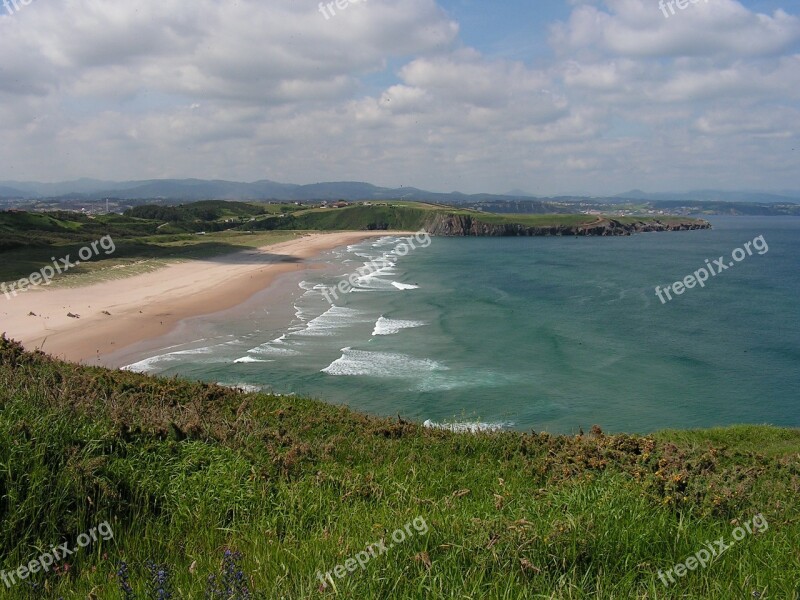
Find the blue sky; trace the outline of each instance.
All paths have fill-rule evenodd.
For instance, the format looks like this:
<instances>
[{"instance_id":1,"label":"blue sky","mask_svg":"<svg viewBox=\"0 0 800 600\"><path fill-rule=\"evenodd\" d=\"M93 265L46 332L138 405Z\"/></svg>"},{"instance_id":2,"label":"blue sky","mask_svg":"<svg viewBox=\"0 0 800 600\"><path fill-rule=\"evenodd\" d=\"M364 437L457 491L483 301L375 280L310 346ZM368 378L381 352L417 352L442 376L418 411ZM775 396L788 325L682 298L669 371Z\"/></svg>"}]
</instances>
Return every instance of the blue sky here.
<instances>
[{"instance_id":1,"label":"blue sky","mask_svg":"<svg viewBox=\"0 0 800 600\"><path fill-rule=\"evenodd\" d=\"M499 2L489 2L474 0L443 0L438 4L457 20L461 27L461 36L465 43L475 47L488 56L503 57L529 62L551 55L547 42L548 29L553 22L567 20L572 8L567 2L552 0L503 0ZM753 11L770 14L781 8L798 15L800 3L783 2L775 0L745 0L739 3ZM657 11L657 1L652 1L653 8ZM795 50L800 49L800 45L795 44Z\"/></svg>"},{"instance_id":2,"label":"blue sky","mask_svg":"<svg viewBox=\"0 0 800 600\"><path fill-rule=\"evenodd\" d=\"M13 14L0 15L0 180L131 179L193 177L309 183L336 180L360 180L388 186L409 185L442 191L501 192L518 187L539 194L577 193L604 194L628 190L671 191L713 187L769 190L800 189L800 166L793 148L800 147L800 4L795 0L707 0L664 18L656 0L479 1L462 0L362 0L326 18L313 0L194 0L161 0L157 3L75 0L71 4L34 2Z\"/></svg>"},{"instance_id":3,"label":"blue sky","mask_svg":"<svg viewBox=\"0 0 800 600\"><path fill-rule=\"evenodd\" d=\"M565 2L547 1L543 2L515 0L494 3L471 0L448 0L438 3L459 22L463 41L467 44L475 47L488 56L509 58L529 62L550 54L550 49L547 43L548 29L551 23L568 18L571 9Z\"/></svg>"}]
</instances>

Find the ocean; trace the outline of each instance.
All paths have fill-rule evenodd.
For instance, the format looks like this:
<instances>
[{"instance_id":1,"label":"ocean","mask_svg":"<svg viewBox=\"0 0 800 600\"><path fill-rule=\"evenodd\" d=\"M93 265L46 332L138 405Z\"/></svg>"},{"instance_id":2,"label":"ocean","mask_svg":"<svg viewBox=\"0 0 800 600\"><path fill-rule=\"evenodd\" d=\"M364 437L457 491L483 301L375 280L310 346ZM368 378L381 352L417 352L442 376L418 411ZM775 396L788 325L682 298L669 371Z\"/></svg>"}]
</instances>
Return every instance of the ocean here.
<instances>
[{"instance_id":1,"label":"ocean","mask_svg":"<svg viewBox=\"0 0 800 600\"><path fill-rule=\"evenodd\" d=\"M127 368L144 372L183 376L276 393L310 396L372 414L390 415L455 429L507 429L570 433L596 425L609 432L645 433L668 428L686 429L744 423L800 427L800 272L800 218L751 217L710 217L713 230L642 234L629 237L435 238L426 246L392 235L332 251L314 261L314 269L280 277L274 285L234 310L184 322L175 333ZM703 268L712 269L720 256L725 270L662 302L655 292ZM354 273L355 286L347 294L330 290Z\"/></svg>"}]
</instances>

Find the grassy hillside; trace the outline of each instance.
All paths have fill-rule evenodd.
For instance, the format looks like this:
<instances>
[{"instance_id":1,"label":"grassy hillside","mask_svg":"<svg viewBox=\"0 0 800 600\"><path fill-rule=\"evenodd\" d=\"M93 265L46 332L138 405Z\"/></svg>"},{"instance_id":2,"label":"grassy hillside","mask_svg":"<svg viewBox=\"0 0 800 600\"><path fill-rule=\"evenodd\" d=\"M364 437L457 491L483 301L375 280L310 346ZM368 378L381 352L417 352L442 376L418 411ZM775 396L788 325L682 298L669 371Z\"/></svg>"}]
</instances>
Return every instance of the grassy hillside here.
<instances>
[{"instance_id":1,"label":"grassy hillside","mask_svg":"<svg viewBox=\"0 0 800 600\"><path fill-rule=\"evenodd\" d=\"M415 231L420 230L434 211L441 211L442 207L420 203L406 202L395 202L391 203L379 203L368 205L356 204L343 208L314 208L297 211L291 214L269 217L241 227L251 229L341 230L396 230Z\"/></svg>"},{"instance_id":2,"label":"grassy hillside","mask_svg":"<svg viewBox=\"0 0 800 600\"><path fill-rule=\"evenodd\" d=\"M345 230L381 229L414 231L422 229L438 214L469 216L482 222L493 224L517 223L529 227L572 226L589 224L598 220L598 216L581 214L497 214L411 202L390 202L367 205L357 204L342 208L317 208L304 210L281 216L271 216L240 226L249 229ZM638 219L630 219L631 223Z\"/></svg>"},{"instance_id":3,"label":"grassy hillside","mask_svg":"<svg viewBox=\"0 0 800 600\"><path fill-rule=\"evenodd\" d=\"M80 535L105 522L113 531L113 540L95 542L52 568L0 592L4 598L165 598L171 589L171 598L507 598L798 598L800 522L800 432L766 427L743 427L697 432L664 432L648 437L603 434L599 429L581 437L514 433L452 434L393 419L373 418L312 400L243 393L204 384L63 364L2 339L0 348L0 569L11 571L64 541L73 546ZM745 535L712 563L697 567L666 587L659 576L716 540L732 541L739 530ZM334 583L324 588L316 572L331 572ZM120 591L118 573L129 583L130 593ZM753 525L757 512L765 527Z\"/></svg>"},{"instance_id":4,"label":"grassy hillside","mask_svg":"<svg viewBox=\"0 0 800 600\"><path fill-rule=\"evenodd\" d=\"M312 208L284 214L264 216L240 226L240 229L293 230L396 230L415 231L428 228L436 216L465 216L479 222L491 225L517 225L534 228L559 227L576 227L594 225L609 219L598 215L576 214L498 214L413 202L402 202L398 201L365 205L360 203L341 208ZM613 217L614 220L622 224L645 223L659 221L668 224L685 223L695 220L682 217L660 217Z\"/></svg>"},{"instance_id":5,"label":"grassy hillside","mask_svg":"<svg viewBox=\"0 0 800 600\"><path fill-rule=\"evenodd\" d=\"M62 211L39 213L16 211L0 211L0 251L17 245L40 246L87 239L108 234L116 238L125 239L145 235L188 233L203 231L219 231L230 229L257 216L270 214L271 210L279 211L281 207L222 201L205 201L175 207L148 205L129 210L124 215L114 214L91 215L78 212ZM10 236L16 236L18 244L8 244Z\"/></svg>"}]
</instances>

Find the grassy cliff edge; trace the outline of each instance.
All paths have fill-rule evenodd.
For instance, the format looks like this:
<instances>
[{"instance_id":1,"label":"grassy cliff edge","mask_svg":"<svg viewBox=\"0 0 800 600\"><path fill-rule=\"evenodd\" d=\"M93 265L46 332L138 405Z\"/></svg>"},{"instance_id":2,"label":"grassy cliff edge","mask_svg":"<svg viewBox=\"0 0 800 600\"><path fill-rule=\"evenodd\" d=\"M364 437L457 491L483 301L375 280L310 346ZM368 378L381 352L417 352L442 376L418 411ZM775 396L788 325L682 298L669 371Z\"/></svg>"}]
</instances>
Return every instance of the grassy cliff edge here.
<instances>
[{"instance_id":1,"label":"grassy cliff edge","mask_svg":"<svg viewBox=\"0 0 800 600\"><path fill-rule=\"evenodd\" d=\"M172 598L202 598L209 589L209 574L228 570L250 591L208 597L323 598L797 598L800 569L797 547L800 531L800 431L757 426L686 432L662 432L649 436L607 435L598 429L580 437L514 432L459 434L425 428L402 420L371 417L313 400L245 393L212 385L66 364L2 338L0 345L0 542L3 570L12 572L54 545L74 540L102 522L113 528L113 540L93 543L46 573L38 573L1 592L8 598L149 598L147 561L155 561L158 586L169 578ZM767 525L746 534L708 564L665 579L658 577L721 537L729 542L758 515ZM388 550L325 585L317 573L333 572L377 542ZM118 585L120 563L134 595L124 596ZM231 567L231 552L241 552L241 570ZM423 518L426 530L407 527ZM405 541L391 536L406 527Z\"/></svg>"}]
</instances>

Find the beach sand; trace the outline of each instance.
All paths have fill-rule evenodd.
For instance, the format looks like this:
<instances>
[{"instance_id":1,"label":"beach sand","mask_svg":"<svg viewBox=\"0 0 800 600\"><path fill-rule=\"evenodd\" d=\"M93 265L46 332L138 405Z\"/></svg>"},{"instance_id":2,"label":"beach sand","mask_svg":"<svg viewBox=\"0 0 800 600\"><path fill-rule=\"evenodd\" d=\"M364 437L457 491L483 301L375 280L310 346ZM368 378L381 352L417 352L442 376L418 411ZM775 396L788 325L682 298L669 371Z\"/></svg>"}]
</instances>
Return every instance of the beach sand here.
<instances>
[{"instance_id":1,"label":"beach sand","mask_svg":"<svg viewBox=\"0 0 800 600\"><path fill-rule=\"evenodd\" d=\"M9 299L0 296L0 332L24 344L27 350L39 349L67 361L103 365L103 357L140 342L168 334L182 320L225 310L237 306L268 286L280 275L309 268L308 260L327 250L355 243L370 237L394 235L399 232L336 232L310 234L285 242L208 259L173 264L153 272L76 288L36 288ZM70 312L80 318L69 317Z\"/></svg>"}]
</instances>

